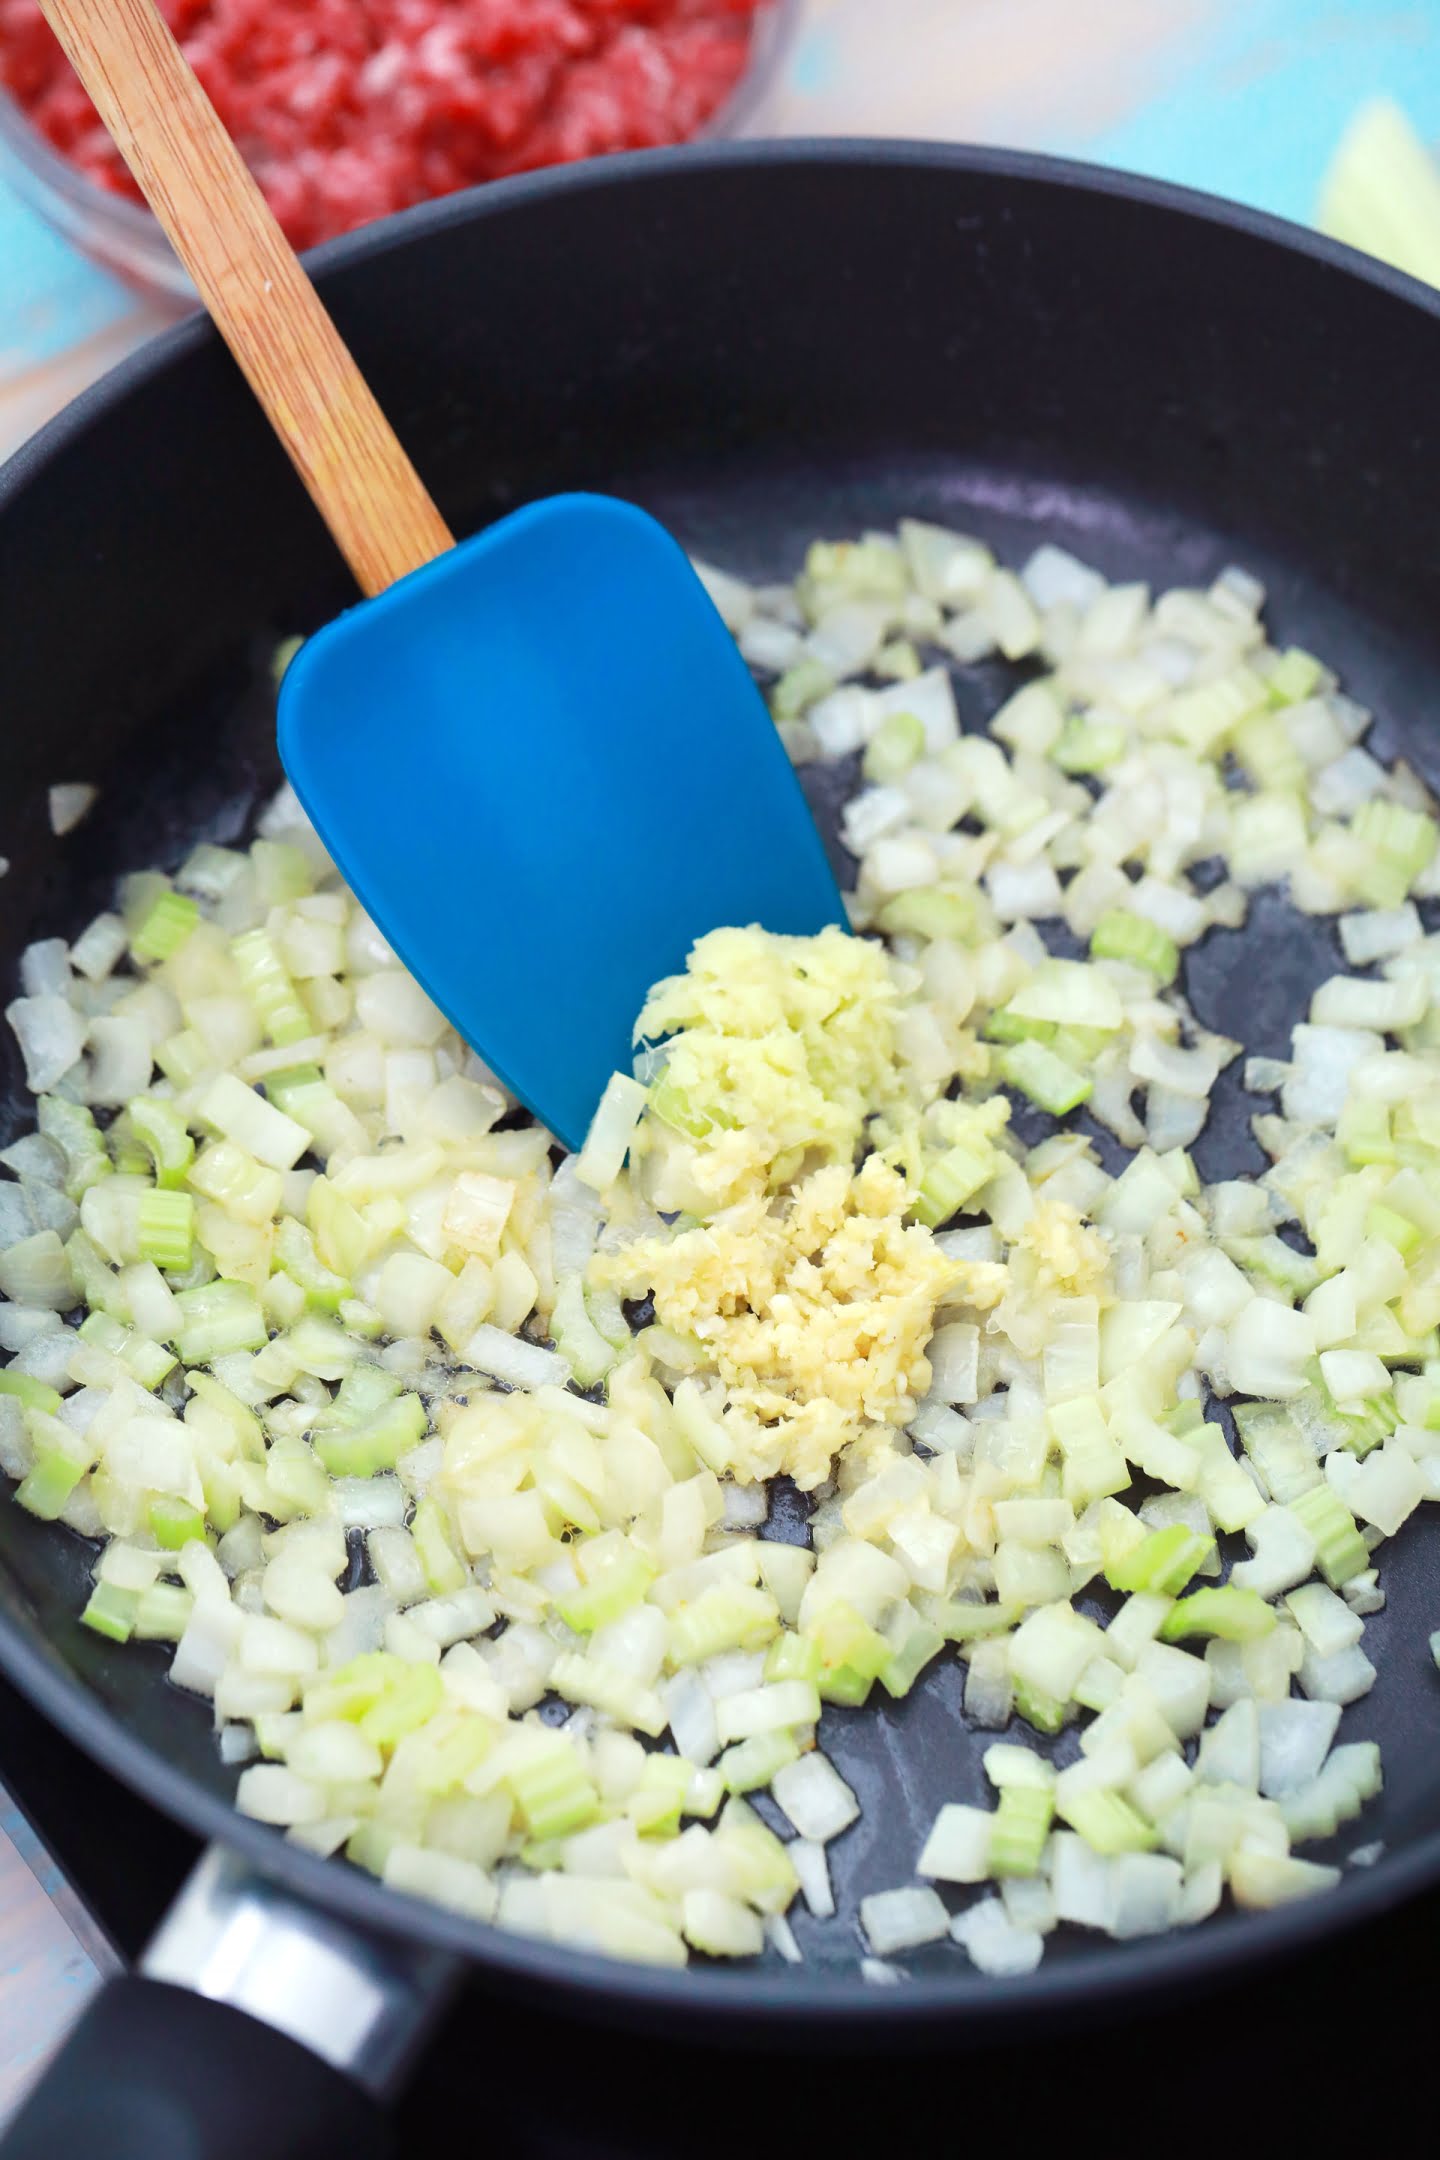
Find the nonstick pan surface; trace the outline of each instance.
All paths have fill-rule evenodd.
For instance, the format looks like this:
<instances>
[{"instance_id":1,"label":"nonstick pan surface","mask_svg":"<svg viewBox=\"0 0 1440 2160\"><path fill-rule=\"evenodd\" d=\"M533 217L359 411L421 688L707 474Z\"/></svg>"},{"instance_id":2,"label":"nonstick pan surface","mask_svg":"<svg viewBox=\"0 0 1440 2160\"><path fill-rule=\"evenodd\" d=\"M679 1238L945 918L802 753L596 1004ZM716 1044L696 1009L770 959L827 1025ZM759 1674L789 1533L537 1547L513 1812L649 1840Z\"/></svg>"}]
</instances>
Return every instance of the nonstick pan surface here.
<instances>
[{"instance_id":1,"label":"nonstick pan surface","mask_svg":"<svg viewBox=\"0 0 1440 2160\"><path fill-rule=\"evenodd\" d=\"M750 576L792 575L806 542L920 514L979 532L1012 562L1049 537L1117 576L1193 584L1237 560L1266 579L1272 636L1314 649L1378 715L1375 741L1440 783L1440 298L1293 228L1160 186L1006 153L843 143L720 148L634 158L520 181L418 211L319 256L322 289L446 515L461 533L560 486L598 487L644 502L688 545ZM126 869L177 862L197 839L234 840L277 779L267 664L277 637L314 627L352 597L328 542L216 339L197 324L172 333L81 400L0 477L0 854L0 985L12 995L18 950L34 936L78 932ZM237 1846L298 1894L351 1920L458 1949L513 1987L564 1986L574 2006L630 2021L665 2015L781 2040L950 2022L956 2035L1193 1983L1344 1926L1440 1876L1440 1686L1425 1641L1440 1621L1440 1542L1414 1523L1382 1556L1388 1604L1367 1635L1381 1678L1341 1731L1382 1742L1387 1790L1341 1844L1385 1847L1328 1899L1139 1944L1052 1939L1036 1976L995 1983L947 1945L906 1957L907 1987L865 1987L853 1919L860 1895L904 1882L939 1804L983 1797L982 1746L959 1714L963 1669L947 1658L901 1703L827 1713L823 1741L862 1798L863 1818L832 1850L842 1915L827 1926L796 1917L805 1965L656 1974L486 1930L304 1853L233 1813L205 1707L171 1690L159 1650L111 1647L78 1625L91 1551L0 1499L0 1658L16 1684L92 1756L193 1832ZM1261 1053L1282 1053L1313 985L1337 965L1333 930L1262 898L1242 936L1212 936L1186 967L1197 1013ZM1196 1151L1207 1178L1262 1166L1233 1078ZM100 783L99 807L63 842L48 833L44 790L59 779ZM1014 677L986 666L956 673L963 716L976 726ZM0 1135L27 1122L18 1060L7 1031L0 1049ZM802 1535L799 1506L780 1502L773 1534ZM815 791L833 839L836 779Z\"/></svg>"}]
</instances>

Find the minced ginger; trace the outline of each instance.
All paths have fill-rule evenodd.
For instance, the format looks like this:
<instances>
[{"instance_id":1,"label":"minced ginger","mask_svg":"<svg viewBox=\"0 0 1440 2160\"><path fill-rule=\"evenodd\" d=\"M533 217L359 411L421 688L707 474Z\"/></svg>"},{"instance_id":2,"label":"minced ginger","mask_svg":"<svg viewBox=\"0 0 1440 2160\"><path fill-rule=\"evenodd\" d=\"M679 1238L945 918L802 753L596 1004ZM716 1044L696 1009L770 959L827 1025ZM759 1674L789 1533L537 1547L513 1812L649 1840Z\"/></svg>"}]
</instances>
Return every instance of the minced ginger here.
<instances>
[{"instance_id":1,"label":"minced ginger","mask_svg":"<svg viewBox=\"0 0 1440 2160\"><path fill-rule=\"evenodd\" d=\"M816 1170L780 1199L753 1193L710 1221L671 1238L649 1237L593 1263L593 1279L633 1296L649 1289L661 1324L698 1344L724 1389L725 1468L743 1483L785 1472L807 1491L826 1479L836 1454L860 1438L866 1426L905 1424L930 1384L926 1352L938 1306L958 1288L965 1264L945 1258L928 1229L903 1221L910 1190L900 1174L872 1155L856 1173L839 1164Z\"/></svg>"},{"instance_id":2,"label":"minced ginger","mask_svg":"<svg viewBox=\"0 0 1440 2160\"><path fill-rule=\"evenodd\" d=\"M695 945L685 973L657 986L637 1024L637 1038L671 1034L664 1069L652 1087L638 1155L641 1177L657 1207L700 1220L626 1245L592 1263L591 1283L632 1297L651 1292L661 1325L695 1346L709 1391L705 1415L720 1425L706 1458L744 1483L787 1472L805 1490L824 1482L837 1455L874 1428L888 1434L907 1421L930 1384L926 1351L939 1305L962 1294L968 1264L945 1257L927 1227L905 1219L915 1196L905 1173L873 1153L856 1169L872 1118L903 1120L912 1100L895 1039L903 992L884 948L829 928L813 938L781 937L751 928L718 930Z\"/></svg>"},{"instance_id":3,"label":"minced ginger","mask_svg":"<svg viewBox=\"0 0 1440 2160\"><path fill-rule=\"evenodd\" d=\"M755 927L719 929L696 942L684 972L655 986L635 1026L636 1041L668 1038L664 1067L653 1086L638 1149L643 1181L659 1209L709 1217L744 1197L782 1188L803 1170L826 1164L853 1165L871 1117L902 1115L910 1098L896 1049L896 1024L902 998L893 962L881 945L829 928L810 938L774 935Z\"/></svg>"}]
</instances>

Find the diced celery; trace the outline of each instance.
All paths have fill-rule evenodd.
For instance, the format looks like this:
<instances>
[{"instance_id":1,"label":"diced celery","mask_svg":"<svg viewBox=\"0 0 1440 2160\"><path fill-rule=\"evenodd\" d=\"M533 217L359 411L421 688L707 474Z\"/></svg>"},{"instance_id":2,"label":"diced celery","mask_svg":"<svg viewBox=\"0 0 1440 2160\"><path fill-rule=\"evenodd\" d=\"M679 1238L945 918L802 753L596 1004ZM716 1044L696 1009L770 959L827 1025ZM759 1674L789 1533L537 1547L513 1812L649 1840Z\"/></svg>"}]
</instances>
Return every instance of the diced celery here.
<instances>
[{"instance_id":1,"label":"diced celery","mask_svg":"<svg viewBox=\"0 0 1440 2160\"><path fill-rule=\"evenodd\" d=\"M53 1443L36 1446L32 1467L17 1487L15 1498L19 1505L42 1520L56 1520L85 1474L86 1463Z\"/></svg>"},{"instance_id":2,"label":"diced celery","mask_svg":"<svg viewBox=\"0 0 1440 2160\"><path fill-rule=\"evenodd\" d=\"M728 1650L762 1648L779 1630L778 1608L767 1592L739 1584L726 1587L713 1587L675 1613L670 1628L670 1660L676 1666L703 1662Z\"/></svg>"},{"instance_id":3,"label":"diced celery","mask_svg":"<svg viewBox=\"0 0 1440 2160\"><path fill-rule=\"evenodd\" d=\"M1320 1570L1331 1587L1338 1589L1354 1575L1364 1572L1370 1564L1369 1551L1353 1517L1330 1487L1322 1482L1288 1502L1291 1511L1315 1541Z\"/></svg>"},{"instance_id":4,"label":"diced celery","mask_svg":"<svg viewBox=\"0 0 1440 2160\"><path fill-rule=\"evenodd\" d=\"M41 1411L51 1416L57 1415L61 1408L62 1398L56 1389L27 1374L6 1368L0 1370L0 1396L9 1396L17 1399L23 1408Z\"/></svg>"},{"instance_id":5,"label":"diced celery","mask_svg":"<svg viewBox=\"0 0 1440 2160\"><path fill-rule=\"evenodd\" d=\"M140 1593L103 1581L96 1584L81 1616L83 1624L117 1642L127 1642L134 1630Z\"/></svg>"},{"instance_id":6,"label":"diced celery","mask_svg":"<svg viewBox=\"0 0 1440 2160\"><path fill-rule=\"evenodd\" d=\"M799 1680L814 1683L818 1681L822 1668L820 1645L812 1638L786 1630L775 1638L766 1654L764 1677L769 1682Z\"/></svg>"},{"instance_id":7,"label":"diced celery","mask_svg":"<svg viewBox=\"0 0 1440 2160\"><path fill-rule=\"evenodd\" d=\"M195 1152L194 1142L174 1104L157 1096L143 1095L131 1099L126 1109L131 1127L148 1152L157 1186L166 1191L181 1188Z\"/></svg>"},{"instance_id":8,"label":"diced celery","mask_svg":"<svg viewBox=\"0 0 1440 2160\"><path fill-rule=\"evenodd\" d=\"M1156 1591L1176 1597L1215 1550L1215 1540L1192 1531L1184 1523L1174 1523L1152 1532L1129 1553L1107 1564L1104 1574L1113 1588L1126 1591Z\"/></svg>"},{"instance_id":9,"label":"diced celery","mask_svg":"<svg viewBox=\"0 0 1440 2160\"><path fill-rule=\"evenodd\" d=\"M179 1549L191 1540L204 1535L205 1519L201 1511L182 1499L172 1495L162 1495L151 1500L148 1511L149 1527L158 1544L169 1551Z\"/></svg>"},{"instance_id":10,"label":"diced celery","mask_svg":"<svg viewBox=\"0 0 1440 2160\"><path fill-rule=\"evenodd\" d=\"M1005 1051L1000 1060L1000 1074L1007 1084L1020 1090L1041 1109L1054 1116L1064 1116L1090 1098L1094 1080L1077 1072L1042 1041L1022 1039Z\"/></svg>"},{"instance_id":11,"label":"diced celery","mask_svg":"<svg viewBox=\"0 0 1440 2160\"><path fill-rule=\"evenodd\" d=\"M568 1836L593 1819L598 1809L598 1796L570 1743L557 1734L553 1744L510 1772L508 1780L518 1808L531 1836L542 1839Z\"/></svg>"},{"instance_id":12,"label":"diced celery","mask_svg":"<svg viewBox=\"0 0 1440 2160\"><path fill-rule=\"evenodd\" d=\"M269 1039L278 1046L299 1041L313 1032L311 1021L267 931L258 928L231 939L230 952L240 972L245 991Z\"/></svg>"},{"instance_id":13,"label":"diced celery","mask_svg":"<svg viewBox=\"0 0 1440 2160\"><path fill-rule=\"evenodd\" d=\"M822 1669L818 1685L822 1700L853 1706L862 1704L891 1657L890 1644L849 1605L839 1601L827 1609L813 1631L820 1650Z\"/></svg>"},{"instance_id":14,"label":"diced celery","mask_svg":"<svg viewBox=\"0 0 1440 2160\"><path fill-rule=\"evenodd\" d=\"M1159 1834L1117 1790L1094 1788L1057 1801L1058 1811L1094 1851L1106 1857L1151 1850L1158 1841Z\"/></svg>"},{"instance_id":15,"label":"diced celery","mask_svg":"<svg viewBox=\"0 0 1440 2160\"><path fill-rule=\"evenodd\" d=\"M627 1540L611 1549L604 1563L574 1591L565 1593L557 1602L557 1611L566 1625L580 1633L591 1633L619 1617L643 1599L656 1572L647 1556ZM712 1653L702 1650L701 1657Z\"/></svg>"},{"instance_id":16,"label":"diced celery","mask_svg":"<svg viewBox=\"0 0 1440 2160\"><path fill-rule=\"evenodd\" d=\"M768 1785L775 1773L799 1757L800 1749L792 1733L786 1729L756 1735L729 1747L720 1756L717 1766L728 1792L743 1794Z\"/></svg>"},{"instance_id":17,"label":"diced celery","mask_svg":"<svg viewBox=\"0 0 1440 2160\"><path fill-rule=\"evenodd\" d=\"M435 1499L426 1496L417 1504L411 1526L411 1533L429 1586L436 1595L445 1595L463 1588L469 1579L468 1571L451 1544L443 1510Z\"/></svg>"},{"instance_id":18,"label":"diced celery","mask_svg":"<svg viewBox=\"0 0 1440 2160\"><path fill-rule=\"evenodd\" d=\"M333 1313L354 1294L350 1282L324 1265L317 1254L313 1235L295 1218L286 1214L279 1223L275 1241L275 1264L299 1284L305 1295L306 1304L315 1310Z\"/></svg>"},{"instance_id":19,"label":"diced celery","mask_svg":"<svg viewBox=\"0 0 1440 2160\"><path fill-rule=\"evenodd\" d=\"M936 885L910 888L887 898L877 917L878 926L889 936L912 935L933 941L946 939L964 943L974 937L981 921L979 897L972 888Z\"/></svg>"},{"instance_id":20,"label":"diced celery","mask_svg":"<svg viewBox=\"0 0 1440 2160\"><path fill-rule=\"evenodd\" d=\"M194 900L167 887L152 903L131 940L131 953L140 962L162 962L173 956L187 940L199 919L199 908Z\"/></svg>"},{"instance_id":21,"label":"diced celery","mask_svg":"<svg viewBox=\"0 0 1440 2160\"><path fill-rule=\"evenodd\" d=\"M1127 731L1119 722L1098 721L1073 714L1067 718L1061 735L1049 753L1054 763L1067 774L1082 775L1101 771L1124 756L1128 745Z\"/></svg>"},{"instance_id":22,"label":"diced celery","mask_svg":"<svg viewBox=\"0 0 1440 2160\"><path fill-rule=\"evenodd\" d=\"M1254 1591L1229 1585L1217 1587L1204 1587L1175 1603L1160 1629L1160 1640L1175 1643L1191 1635L1206 1635L1233 1642L1252 1642L1270 1633L1277 1619L1273 1609Z\"/></svg>"},{"instance_id":23,"label":"diced celery","mask_svg":"<svg viewBox=\"0 0 1440 2160\"><path fill-rule=\"evenodd\" d=\"M182 1327L175 1344L180 1356L187 1365L202 1365L223 1354L262 1349L269 1336L264 1316L253 1290L244 1283L219 1280L175 1294L182 1313Z\"/></svg>"},{"instance_id":24,"label":"diced celery","mask_svg":"<svg viewBox=\"0 0 1440 2160\"><path fill-rule=\"evenodd\" d=\"M158 1581L140 1593L135 1613L134 1634L137 1639L178 1642L190 1620L194 1605L193 1594L181 1585Z\"/></svg>"},{"instance_id":25,"label":"diced celery","mask_svg":"<svg viewBox=\"0 0 1440 2160\"><path fill-rule=\"evenodd\" d=\"M423 1726L439 1707L442 1699L443 1685L438 1669L428 1664L402 1665L400 1673L390 1680L377 1700L362 1712L357 1721L362 1734L380 1747L390 1745Z\"/></svg>"},{"instance_id":26,"label":"diced celery","mask_svg":"<svg viewBox=\"0 0 1440 2160\"><path fill-rule=\"evenodd\" d=\"M926 740L923 722L913 713L902 711L888 714L867 744L862 761L862 769L866 779L877 784L889 784L900 778L924 753Z\"/></svg>"},{"instance_id":27,"label":"diced celery","mask_svg":"<svg viewBox=\"0 0 1440 2160\"><path fill-rule=\"evenodd\" d=\"M1054 1791L1042 1787L1017 1785L1003 1787L992 1827L989 1852L990 1873L999 1877L1028 1877L1036 1874L1054 1812Z\"/></svg>"},{"instance_id":28,"label":"diced celery","mask_svg":"<svg viewBox=\"0 0 1440 2160\"><path fill-rule=\"evenodd\" d=\"M1090 950L1094 958L1121 961L1144 970L1165 987L1173 982L1179 970L1179 954L1173 939L1154 922L1123 909L1115 909L1103 915L1092 933Z\"/></svg>"},{"instance_id":29,"label":"diced celery","mask_svg":"<svg viewBox=\"0 0 1440 2160\"><path fill-rule=\"evenodd\" d=\"M963 1206L994 1174L997 1162L995 1151L985 1142L958 1142L927 1166L910 1212L917 1221L929 1228L936 1228L960 1211Z\"/></svg>"},{"instance_id":30,"label":"diced celery","mask_svg":"<svg viewBox=\"0 0 1440 2160\"><path fill-rule=\"evenodd\" d=\"M424 1435L428 1426L428 1413L420 1396L408 1393L397 1398L364 1423L316 1431L313 1447L322 1464L332 1477L368 1477L391 1469Z\"/></svg>"},{"instance_id":31,"label":"diced celery","mask_svg":"<svg viewBox=\"0 0 1440 2160\"><path fill-rule=\"evenodd\" d=\"M195 1222L195 1203L191 1193L158 1189L141 1195L137 1212L137 1241L140 1260L151 1262L166 1272L183 1273L192 1263Z\"/></svg>"}]
</instances>

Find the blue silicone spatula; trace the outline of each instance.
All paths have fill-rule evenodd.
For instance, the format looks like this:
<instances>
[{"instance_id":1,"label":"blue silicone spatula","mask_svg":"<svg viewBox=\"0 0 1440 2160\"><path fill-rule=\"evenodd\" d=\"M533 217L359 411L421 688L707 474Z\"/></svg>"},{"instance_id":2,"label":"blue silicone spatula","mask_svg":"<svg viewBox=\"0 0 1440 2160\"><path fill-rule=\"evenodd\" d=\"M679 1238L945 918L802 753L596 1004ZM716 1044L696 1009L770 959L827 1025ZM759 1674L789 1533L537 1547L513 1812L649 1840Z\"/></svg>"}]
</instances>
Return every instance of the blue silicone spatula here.
<instances>
[{"instance_id":1,"label":"blue silicone spatula","mask_svg":"<svg viewBox=\"0 0 1440 2160\"><path fill-rule=\"evenodd\" d=\"M847 920L822 844L758 689L682 550L655 520L631 505L598 495L563 495L532 504L457 547L152 0L41 0L46 14L367 596L305 644L284 678L279 715L280 754L297 793L341 871L399 956L477 1053L562 1142L579 1145L609 1073L629 1067L631 1026L650 984L679 967L695 938L724 923L806 934Z\"/></svg>"}]
</instances>

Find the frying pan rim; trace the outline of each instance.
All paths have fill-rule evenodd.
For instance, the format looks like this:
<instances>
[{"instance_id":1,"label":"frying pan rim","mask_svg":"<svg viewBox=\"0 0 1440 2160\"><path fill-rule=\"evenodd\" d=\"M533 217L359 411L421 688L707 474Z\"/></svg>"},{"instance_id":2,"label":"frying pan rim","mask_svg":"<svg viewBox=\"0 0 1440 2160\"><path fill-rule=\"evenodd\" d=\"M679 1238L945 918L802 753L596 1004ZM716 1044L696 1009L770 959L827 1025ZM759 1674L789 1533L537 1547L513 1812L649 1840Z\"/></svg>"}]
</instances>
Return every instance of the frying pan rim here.
<instances>
[{"instance_id":1,"label":"frying pan rim","mask_svg":"<svg viewBox=\"0 0 1440 2160\"><path fill-rule=\"evenodd\" d=\"M831 2038L847 2028L894 2036L962 2015L977 2039L1023 2016L1052 2014L1078 2001L1099 2009L1136 1996L1174 1995L1215 1981L1238 1962L1276 1958L1384 1912L1440 1877L1440 1830L1363 1871L1355 1870L1327 1897L1128 1945L1097 1944L1021 1978L997 1982L958 1962L954 1974L919 1977L894 1990L798 1971L654 1970L485 1927L296 1847L166 1761L0 1610L0 1663L19 1690L83 1752L151 1805L200 1839L227 1845L286 1891L365 1932L414 1937L502 1979L562 1990L582 2009L638 2018L658 2015L710 2028L717 2040L760 2015L790 2038L817 2021ZM1440 293L1354 249L1267 213L1165 182L1029 152L917 141L840 137L699 145L636 153L529 174L426 204L314 250L306 262L322 282L450 226L507 214L529 202L665 179L670 174L784 165L819 168L914 167L1114 196L1297 252L1440 320ZM49 463L150 380L179 365L217 335L199 316L176 325L141 347L65 408L0 467L0 525Z\"/></svg>"}]
</instances>

